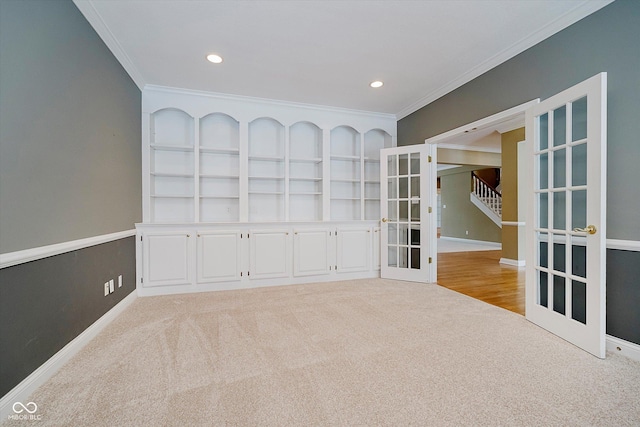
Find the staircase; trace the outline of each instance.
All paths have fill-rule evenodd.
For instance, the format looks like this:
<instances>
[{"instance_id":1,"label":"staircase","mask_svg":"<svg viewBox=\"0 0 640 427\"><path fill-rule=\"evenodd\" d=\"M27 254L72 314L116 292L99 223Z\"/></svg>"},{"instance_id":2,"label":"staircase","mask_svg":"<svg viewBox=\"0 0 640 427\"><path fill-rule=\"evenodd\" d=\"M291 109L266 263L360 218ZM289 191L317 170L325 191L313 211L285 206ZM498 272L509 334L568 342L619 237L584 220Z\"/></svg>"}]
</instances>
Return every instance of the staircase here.
<instances>
[{"instance_id":1,"label":"staircase","mask_svg":"<svg viewBox=\"0 0 640 427\"><path fill-rule=\"evenodd\" d=\"M473 190L470 194L470 201L477 207L490 219L499 227L502 228L502 196L498 191L473 172L472 173Z\"/></svg>"}]
</instances>

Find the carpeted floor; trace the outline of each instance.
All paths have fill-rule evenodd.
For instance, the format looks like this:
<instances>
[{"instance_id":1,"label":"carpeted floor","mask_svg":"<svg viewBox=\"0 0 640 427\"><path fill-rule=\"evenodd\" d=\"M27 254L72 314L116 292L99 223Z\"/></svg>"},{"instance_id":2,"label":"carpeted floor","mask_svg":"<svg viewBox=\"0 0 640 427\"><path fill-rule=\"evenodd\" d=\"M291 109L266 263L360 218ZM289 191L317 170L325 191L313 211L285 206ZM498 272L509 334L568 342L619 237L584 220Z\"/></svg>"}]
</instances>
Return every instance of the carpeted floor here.
<instances>
[{"instance_id":1,"label":"carpeted floor","mask_svg":"<svg viewBox=\"0 0 640 427\"><path fill-rule=\"evenodd\" d=\"M140 298L31 397L43 419L37 425L76 426L371 426L636 426L640 425L640 364L615 354L602 361L531 324L521 316L437 286L379 279L198 294ZM6 425L21 425L10 420Z\"/></svg>"}]
</instances>

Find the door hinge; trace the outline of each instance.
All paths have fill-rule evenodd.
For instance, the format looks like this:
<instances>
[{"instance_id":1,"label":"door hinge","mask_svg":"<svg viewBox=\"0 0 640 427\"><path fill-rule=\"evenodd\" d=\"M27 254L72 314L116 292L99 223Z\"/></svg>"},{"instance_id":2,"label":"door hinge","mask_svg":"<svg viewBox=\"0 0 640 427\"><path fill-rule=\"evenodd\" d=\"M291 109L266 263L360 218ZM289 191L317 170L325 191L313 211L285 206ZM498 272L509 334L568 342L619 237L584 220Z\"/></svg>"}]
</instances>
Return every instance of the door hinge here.
<instances>
[{"instance_id":1,"label":"door hinge","mask_svg":"<svg viewBox=\"0 0 640 427\"><path fill-rule=\"evenodd\" d=\"M141 283L144 283L142 276L141 278Z\"/></svg>"},{"instance_id":2,"label":"door hinge","mask_svg":"<svg viewBox=\"0 0 640 427\"><path fill-rule=\"evenodd\" d=\"M248 271L247 274L247 276L250 276L250 271Z\"/></svg>"},{"instance_id":3,"label":"door hinge","mask_svg":"<svg viewBox=\"0 0 640 427\"><path fill-rule=\"evenodd\" d=\"M428 207L428 213L432 213L432 207Z\"/></svg>"},{"instance_id":4,"label":"door hinge","mask_svg":"<svg viewBox=\"0 0 640 427\"><path fill-rule=\"evenodd\" d=\"M334 270L337 270L337 265L335 265Z\"/></svg>"},{"instance_id":5,"label":"door hinge","mask_svg":"<svg viewBox=\"0 0 640 427\"><path fill-rule=\"evenodd\" d=\"M143 241L143 237L141 234L140 239L141 243Z\"/></svg>"},{"instance_id":6,"label":"door hinge","mask_svg":"<svg viewBox=\"0 0 640 427\"><path fill-rule=\"evenodd\" d=\"M428 162L431 163L432 162L432 158L429 154L428 158Z\"/></svg>"},{"instance_id":7,"label":"door hinge","mask_svg":"<svg viewBox=\"0 0 640 427\"><path fill-rule=\"evenodd\" d=\"M432 257L429 257L428 259L428 263L431 264L432 262Z\"/></svg>"},{"instance_id":8,"label":"door hinge","mask_svg":"<svg viewBox=\"0 0 640 427\"><path fill-rule=\"evenodd\" d=\"M241 272L240 274L241 278L243 276L243 272Z\"/></svg>"}]
</instances>

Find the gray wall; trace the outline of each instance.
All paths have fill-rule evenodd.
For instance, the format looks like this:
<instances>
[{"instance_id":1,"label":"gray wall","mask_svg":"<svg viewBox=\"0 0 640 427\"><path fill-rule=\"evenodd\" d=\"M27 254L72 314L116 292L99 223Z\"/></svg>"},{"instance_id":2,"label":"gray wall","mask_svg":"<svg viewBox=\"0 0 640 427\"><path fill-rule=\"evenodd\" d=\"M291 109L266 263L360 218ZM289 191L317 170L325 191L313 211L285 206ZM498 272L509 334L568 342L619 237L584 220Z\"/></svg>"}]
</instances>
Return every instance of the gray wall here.
<instances>
[{"instance_id":1,"label":"gray wall","mask_svg":"<svg viewBox=\"0 0 640 427\"><path fill-rule=\"evenodd\" d=\"M5 253L130 229L141 219L141 93L71 0L18 1L0 0L0 252ZM135 289L135 237L115 241L6 268L0 270L0 396L6 393ZM122 274L124 286L105 298L103 283Z\"/></svg>"},{"instance_id":2,"label":"gray wall","mask_svg":"<svg viewBox=\"0 0 640 427\"><path fill-rule=\"evenodd\" d=\"M471 171L467 170L461 173L449 173L444 172L440 174L442 207L441 214L441 236L493 242L502 242L501 229L474 205L470 202L471 182Z\"/></svg>"},{"instance_id":3,"label":"gray wall","mask_svg":"<svg viewBox=\"0 0 640 427\"><path fill-rule=\"evenodd\" d=\"M141 93L71 0L31 0L27 1L2 0L0 6L0 144L0 254L130 229L141 219Z\"/></svg>"},{"instance_id":4,"label":"gray wall","mask_svg":"<svg viewBox=\"0 0 640 427\"><path fill-rule=\"evenodd\" d=\"M423 143L426 138L493 114L536 98L545 99L602 71L608 72L608 208L607 213L608 239L640 240L640 226L638 220L640 209L640 171L637 164L640 157L640 59L638 43L640 39L640 2L633 0L618 0L609 5L399 121L398 126L398 144L403 145ZM640 306L640 252L607 250L607 332L640 345L640 320L637 314Z\"/></svg>"},{"instance_id":5,"label":"gray wall","mask_svg":"<svg viewBox=\"0 0 640 427\"><path fill-rule=\"evenodd\" d=\"M640 1L618 0L562 31L408 116L398 122L398 145L421 144L427 138L537 98L545 99L602 71L608 72L608 238L640 240L640 227L637 220L640 207L640 169L636 166L640 155L640 60L638 41L640 37Z\"/></svg>"}]
</instances>

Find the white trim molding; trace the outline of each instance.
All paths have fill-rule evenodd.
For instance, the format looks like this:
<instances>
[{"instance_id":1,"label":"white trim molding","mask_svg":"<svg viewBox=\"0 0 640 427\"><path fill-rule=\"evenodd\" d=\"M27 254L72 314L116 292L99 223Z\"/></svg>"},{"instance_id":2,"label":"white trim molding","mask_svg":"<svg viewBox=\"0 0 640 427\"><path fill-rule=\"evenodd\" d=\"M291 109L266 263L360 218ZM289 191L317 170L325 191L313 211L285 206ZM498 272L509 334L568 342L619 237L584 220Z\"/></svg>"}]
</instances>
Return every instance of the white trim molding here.
<instances>
[{"instance_id":1,"label":"white trim molding","mask_svg":"<svg viewBox=\"0 0 640 427\"><path fill-rule=\"evenodd\" d=\"M619 338L608 335L606 335L606 345L607 351L618 354L622 355L628 358L636 361L640 361L640 345L627 341L623 340Z\"/></svg>"},{"instance_id":2,"label":"white trim molding","mask_svg":"<svg viewBox=\"0 0 640 427\"><path fill-rule=\"evenodd\" d=\"M43 364L4 396L0 400L0 421L5 420L12 414L12 407L15 402L24 401L39 387L52 377L55 373L106 327L110 323L135 301L137 294L134 290L126 297L91 325Z\"/></svg>"},{"instance_id":3,"label":"white trim molding","mask_svg":"<svg viewBox=\"0 0 640 427\"><path fill-rule=\"evenodd\" d=\"M517 260L504 258L500 258L499 263L502 264L519 267L524 267L527 265L526 264L525 260Z\"/></svg>"},{"instance_id":4,"label":"white trim molding","mask_svg":"<svg viewBox=\"0 0 640 427\"><path fill-rule=\"evenodd\" d=\"M86 248L92 246L117 240L136 235L136 229L123 231L102 235L71 241L24 250L0 254L0 269L17 265L23 263L32 261L64 253Z\"/></svg>"},{"instance_id":5,"label":"white trim molding","mask_svg":"<svg viewBox=\"0 0 640 427\"><path fill-rule=\"evenodd\" d=\"M527 224L525 222L513 221L503 221L500 223L504 226L514 226L523 227Z\"/></svg>"},{"instance_id":6,"label":"white trim molding","mask_svg":"<svg viewBox=\"0 0 640 427\"><path fill-rule=\"evenodd\" d=\"M625 250L630 251L640 251L640 241L629 240L607 239L606 244L607 249Z\"/></svg>"},{"instance_id":7,"label":"white trim molding","mask_svg":"<svg viewBox=\"0 0 640 427\"><path fill-rule=\"evenodd\" d=\"M493 247L500 248L502 247L502 243L498 242L483 241L461 238L449 237L445 236L441 236L440 239L445 240L462 242L480 244Z\"/></svg>"}]
</instances>

